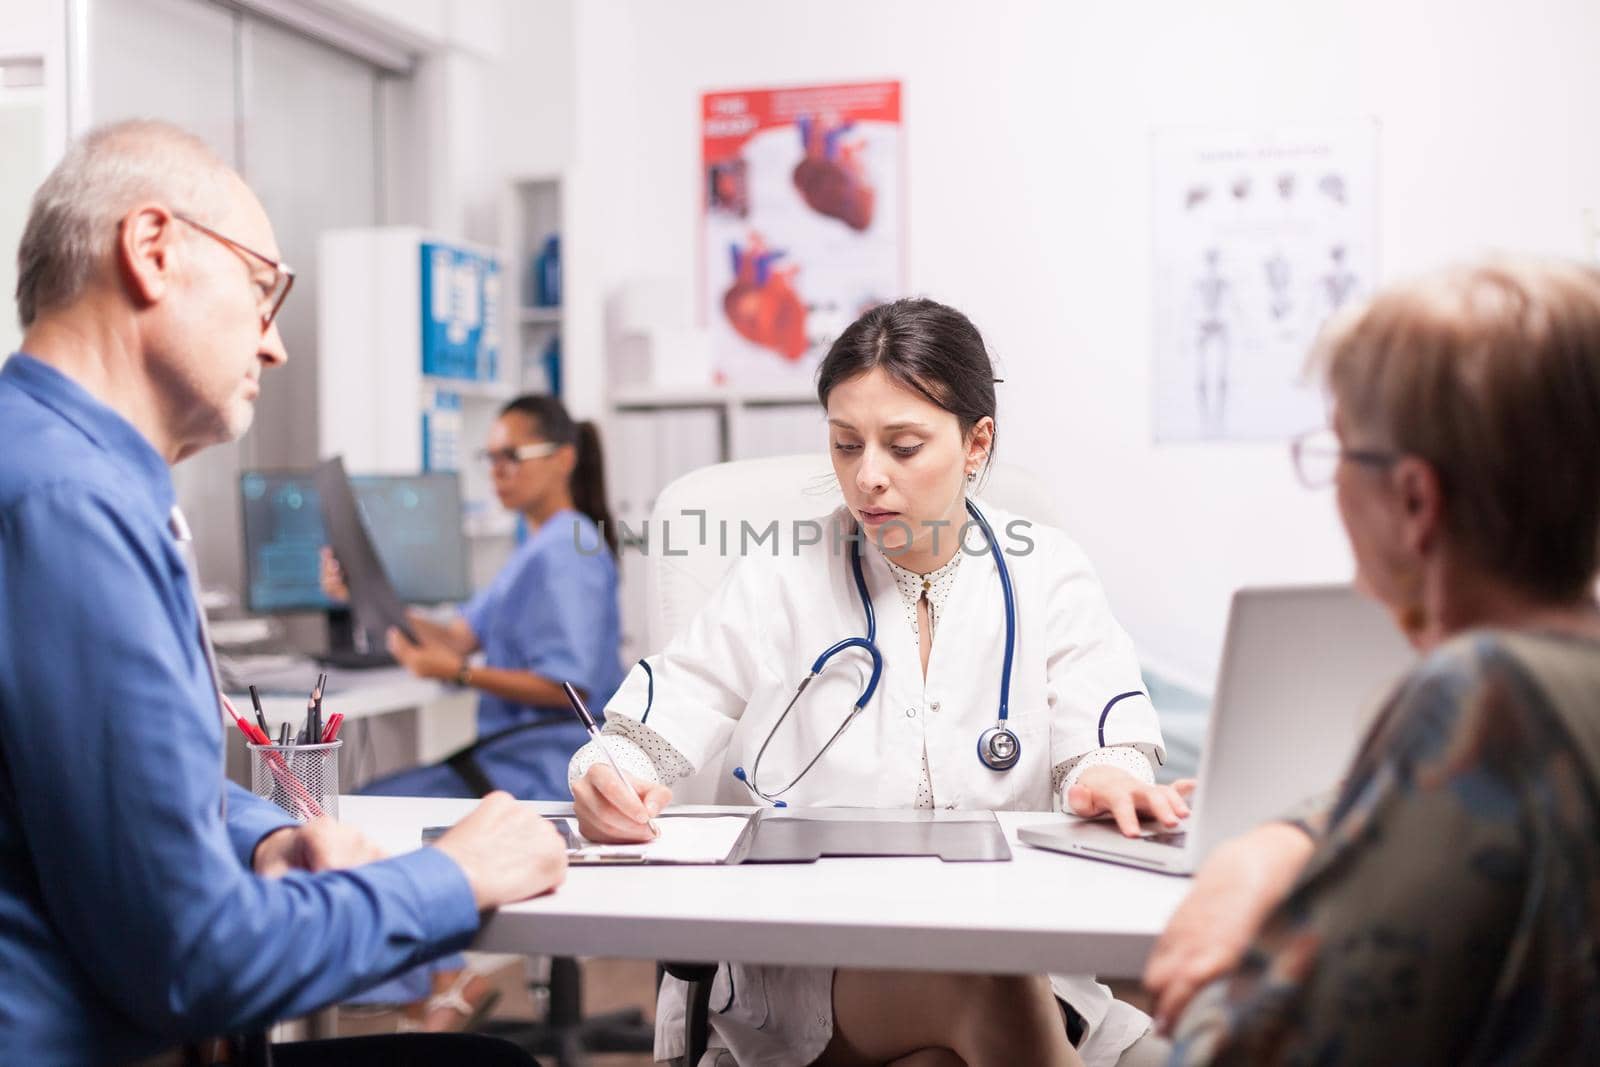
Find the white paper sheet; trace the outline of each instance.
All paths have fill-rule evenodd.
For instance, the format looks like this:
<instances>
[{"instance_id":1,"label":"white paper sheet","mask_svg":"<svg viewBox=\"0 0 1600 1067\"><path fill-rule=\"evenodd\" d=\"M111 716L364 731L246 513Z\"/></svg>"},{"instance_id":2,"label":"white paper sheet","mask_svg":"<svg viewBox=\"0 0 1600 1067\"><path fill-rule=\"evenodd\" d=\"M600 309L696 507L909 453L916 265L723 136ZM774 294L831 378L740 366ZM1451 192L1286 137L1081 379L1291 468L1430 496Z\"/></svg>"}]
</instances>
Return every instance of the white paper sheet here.
<instances>
[{"instance_id":1,"label":"white paper sheet","mask_svg":"<svg viewBox=\"0 0 1600 1067\"><path fill-rule=\"evenodd\" d=\"M688 864L701 863L720 863L725 861L749 821L747 816L677 817L667 815L656 819L662 835L653 842L633 845L595 844L578 837L579 847L568 850L569 858L577 862L609 859Z\"/></svg>"}]
</instances>

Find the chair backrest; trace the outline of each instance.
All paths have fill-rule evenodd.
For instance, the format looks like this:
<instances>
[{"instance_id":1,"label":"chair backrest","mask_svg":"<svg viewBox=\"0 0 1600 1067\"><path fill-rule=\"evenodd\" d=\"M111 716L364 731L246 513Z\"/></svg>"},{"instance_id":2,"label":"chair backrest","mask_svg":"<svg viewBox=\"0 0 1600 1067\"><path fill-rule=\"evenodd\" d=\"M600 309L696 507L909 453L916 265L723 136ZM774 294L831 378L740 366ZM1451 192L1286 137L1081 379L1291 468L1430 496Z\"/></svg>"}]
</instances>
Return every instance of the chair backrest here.
<instances>
[{"instance_id":1,"label":"chair backrest","mask_svg":"<svg viewBox=\"0 0 1600 1067\"><path fill-rule=\"evenodd\" d=\"M649 522L645 584L649 613L646 635L648 650L656 652L681 630L706 601L734 560L746 551L771 552L771 540L757 541L771 523L777 522L779 544L788 545L795 521L824 517L843 502L828 457L814 453L728 462L698 469L675 480L659 493ZM1047 490L1038 478L1021 468L996 463L980 484L980 497L1005 510L1022 514L1043 525L1061 525Z\"/></svg>"}]
</instances>

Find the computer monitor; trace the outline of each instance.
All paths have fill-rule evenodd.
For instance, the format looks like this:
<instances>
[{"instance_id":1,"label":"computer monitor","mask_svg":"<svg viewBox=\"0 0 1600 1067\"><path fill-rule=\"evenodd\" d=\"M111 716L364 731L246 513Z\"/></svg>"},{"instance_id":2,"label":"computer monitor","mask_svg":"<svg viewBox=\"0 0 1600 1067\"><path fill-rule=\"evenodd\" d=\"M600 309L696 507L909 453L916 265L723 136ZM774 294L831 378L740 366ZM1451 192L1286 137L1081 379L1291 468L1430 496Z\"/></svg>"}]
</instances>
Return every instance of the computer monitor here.
<instances>
[{"instance_id":1,"label":"computer monitor","mask_svg":"<svg viewBox=\"0 0 1600 1067\"><path fill-rule=\"evenodd\" d=\"M430 604L460 602L470 595L466 541L463 531L459 477L450 471L410 475L355 475L350 478L367 529L398 596L407 603ZM240 477L245 567L245 607L259 614L326 611L339 608L322 593L319 581L320 547L328 543L312 470L246 470Z\"/></svg>"}]
</instances>

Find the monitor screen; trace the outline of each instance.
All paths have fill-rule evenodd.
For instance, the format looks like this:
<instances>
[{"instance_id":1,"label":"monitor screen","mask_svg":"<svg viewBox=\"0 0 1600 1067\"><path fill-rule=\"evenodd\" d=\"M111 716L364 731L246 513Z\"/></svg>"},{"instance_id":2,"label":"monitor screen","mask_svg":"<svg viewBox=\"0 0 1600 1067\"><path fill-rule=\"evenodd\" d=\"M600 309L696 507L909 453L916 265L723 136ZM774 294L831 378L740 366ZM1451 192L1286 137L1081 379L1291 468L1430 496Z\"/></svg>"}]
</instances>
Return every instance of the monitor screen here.
<instances>
[{"instance_id":1,"label":"monitor screen","mask_svg":"<svg viewBox=\"0 0 1600 1067\"><path fill-rule=\"evenodd\" d=\"M398 596L407 603L431 604L463 601L470 595L466 540L463 533L459 482L455 473L439 472L414 475L355 475L350 478L366 526ZM245 559L246 608L256 614L327 610L335 605L324 596L319 585L319 549L328 542L311 470L245 471L240 478Z\"/></svg>"}]
</instances>

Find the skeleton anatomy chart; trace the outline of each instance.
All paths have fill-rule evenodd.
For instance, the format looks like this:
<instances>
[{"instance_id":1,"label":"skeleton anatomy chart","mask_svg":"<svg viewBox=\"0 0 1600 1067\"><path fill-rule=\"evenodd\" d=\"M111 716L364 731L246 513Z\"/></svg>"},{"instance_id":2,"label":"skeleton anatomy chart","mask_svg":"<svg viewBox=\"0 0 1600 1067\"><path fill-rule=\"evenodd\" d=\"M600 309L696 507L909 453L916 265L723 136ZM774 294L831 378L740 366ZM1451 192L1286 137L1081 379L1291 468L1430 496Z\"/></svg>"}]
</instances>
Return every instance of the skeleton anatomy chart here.
<instances>
[{"instance_id":1,"label":"skeleton anatomy chart","mask_svg":"<svg viewBox=\"0 0 1600 1067\"><path fill-rule=\"evenodd\" d=\"M1371 290L1376 275L1376 123L1366 121L1256 129L1178 128L1158 131L1154 138L1154 431L1157 442L1276 439L1319 425L1325 414L1317 391L1303 375L1306 353L1328 315Z\"/></svg>"}]
</instances>

